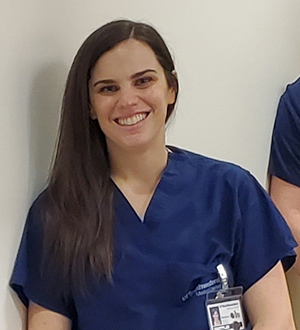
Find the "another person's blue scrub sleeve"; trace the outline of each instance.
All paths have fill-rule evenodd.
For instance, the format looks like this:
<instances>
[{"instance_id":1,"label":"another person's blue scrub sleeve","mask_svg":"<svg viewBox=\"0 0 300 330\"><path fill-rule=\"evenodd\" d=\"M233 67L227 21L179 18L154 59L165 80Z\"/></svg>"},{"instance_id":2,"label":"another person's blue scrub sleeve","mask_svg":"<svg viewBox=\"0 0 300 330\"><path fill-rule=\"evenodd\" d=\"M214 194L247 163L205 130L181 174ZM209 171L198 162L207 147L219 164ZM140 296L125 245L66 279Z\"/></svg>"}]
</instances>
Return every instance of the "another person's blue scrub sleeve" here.
<instances>
[{"instance_id":1,"label":"another person's blue scrub sleeve","mask_svg":"<svg viewBox=\"0 0 300 330\"><path fill-rule=\"evenodd\" d=\"M269 173L287 182L300 187L300 78L292 84L288 85L280 100L275 121L272 139L271 151L270 156Z\"/></svg>"}]
</instances>

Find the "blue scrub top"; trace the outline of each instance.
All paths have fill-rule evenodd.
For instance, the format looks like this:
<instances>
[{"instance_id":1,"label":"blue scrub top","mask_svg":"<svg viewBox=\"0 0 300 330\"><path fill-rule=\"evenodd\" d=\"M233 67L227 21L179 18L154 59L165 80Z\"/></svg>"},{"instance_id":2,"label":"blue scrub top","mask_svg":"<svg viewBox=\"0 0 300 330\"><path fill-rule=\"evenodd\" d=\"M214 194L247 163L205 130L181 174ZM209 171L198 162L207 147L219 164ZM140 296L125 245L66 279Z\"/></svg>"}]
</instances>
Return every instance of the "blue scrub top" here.
<instances>
[{"instance_id":1,"label":"blue scrub top","mask_svg":"<svg viewBox=\"0 0 300 330\"><path fill-rule=\"evenodd\" d=\"M275 121L272 139L272 143L270 157L269 173L287 182L300 187L300 78L292 84L288 85L280 100Z\"/></svg>"},{"instance_id":2,"label":"blue scrub top","mask_svg":"<svg viewBox=\"0 0 300 330\"><path fill-rule=\"evenodd\" d=\"M41 263L42 230L39 224L43 202L43 195L38 198L30 209L11 282L12 287L27 306L29 299L40 305L69 317L73 322L73 329L88 330L204 330L209 329L205 308L205 299L208 291L221 288L216 267L221 262L231 272L231 285L242 286L247 290L281 260L287 270L295 260L293 249L296 245L288 227L262 188L248 172L235 165L218 161L176 148L172 147L168 162L142 222L119 189L115 187L114 203L116 223L115 228L115 264L112 284L103 281L98 283L90 295L83 298L76 293L67 300L53 296L38 270Z\"/></svg>"}]
</instances>

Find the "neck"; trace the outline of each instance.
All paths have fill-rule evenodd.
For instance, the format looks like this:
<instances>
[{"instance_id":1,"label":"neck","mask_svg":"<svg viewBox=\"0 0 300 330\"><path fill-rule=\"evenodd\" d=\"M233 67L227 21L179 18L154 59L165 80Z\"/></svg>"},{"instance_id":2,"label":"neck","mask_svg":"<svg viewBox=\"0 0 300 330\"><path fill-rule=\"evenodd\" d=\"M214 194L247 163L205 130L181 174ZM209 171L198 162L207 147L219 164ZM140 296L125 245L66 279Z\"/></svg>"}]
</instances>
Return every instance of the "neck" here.
<instances>
[{"instance_id":1,"label":"neck","mask_svg":"<svg viewBox=\"0 0 300 330\"><path fill-rule=\"evenodd\" d=\"M138 149L134 148L134 150L129 149L113 148L109 150L111 169L111 177L117 184L122 183L138 183L143 185L147 189L152 189L158 182L161 176L162 172L166 166L168 157L168 153L166 149L164 141L159 145L146 149Z\"/></svg>"}]
</instances>

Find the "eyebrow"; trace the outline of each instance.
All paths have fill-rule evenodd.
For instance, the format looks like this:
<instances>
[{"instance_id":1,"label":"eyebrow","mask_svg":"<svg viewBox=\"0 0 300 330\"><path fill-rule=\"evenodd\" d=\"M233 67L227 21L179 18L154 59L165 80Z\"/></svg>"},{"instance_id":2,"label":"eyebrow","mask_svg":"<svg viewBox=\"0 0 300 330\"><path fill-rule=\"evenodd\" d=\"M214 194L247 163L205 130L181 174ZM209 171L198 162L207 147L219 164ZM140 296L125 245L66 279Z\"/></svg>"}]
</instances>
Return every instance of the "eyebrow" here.
<instances>
[{"instance_id":1,"label":"eyebrow","mask_svg":"<svg viewBox=\"0 0 300 330\"><path fill-rule=\"evenodd\" d=\"M137 78L144 75L145 73L152 72L157 73L157 71L153 69L148 69L144 70L140 72L138 72L132 75L130 78L133 79ZM103 79L105 80L100 80L95 82L93 85L94 87L98 85L99 84L111 84L116 82L115 80L111 79Z\"/></svg>"}]
</instances>

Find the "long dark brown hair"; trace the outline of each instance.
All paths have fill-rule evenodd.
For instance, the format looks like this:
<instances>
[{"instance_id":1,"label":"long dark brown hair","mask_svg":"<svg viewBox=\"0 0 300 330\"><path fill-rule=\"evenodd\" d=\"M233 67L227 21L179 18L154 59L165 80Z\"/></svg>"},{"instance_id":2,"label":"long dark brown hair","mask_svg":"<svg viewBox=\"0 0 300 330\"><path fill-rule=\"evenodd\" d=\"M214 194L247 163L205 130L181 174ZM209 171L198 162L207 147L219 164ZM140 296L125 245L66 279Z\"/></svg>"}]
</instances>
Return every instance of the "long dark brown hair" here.
<instances>
[{"instance_id":1,"label":"long dark brown hair","mask_svg":"<svg viewBox=\"0 0 300 330\"><path fill-rule=\"evenodd\" d=\"M146 43L154 52L160 64L164 70L168 85L174 89L177 97L178 84L171 55L164 41L154 28L146 24L124 20L109 22L91 34L80 48L73 62L68 77L62 104L62 111L59 135L54 162L47 191L47 198L45 234L45 243L48 269L47 273L59 272L64 288L86 290L91 275L96 279L101 277L112 280L114 235L113 201L113 187L110 178L110 166L105 137L96 120L91 120L88 85L91 71L98 59L105 53L126 39L133 38ZM166 122L174 110L175 103L168 106Z\"/></svg>"}]
</instances>

